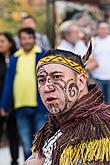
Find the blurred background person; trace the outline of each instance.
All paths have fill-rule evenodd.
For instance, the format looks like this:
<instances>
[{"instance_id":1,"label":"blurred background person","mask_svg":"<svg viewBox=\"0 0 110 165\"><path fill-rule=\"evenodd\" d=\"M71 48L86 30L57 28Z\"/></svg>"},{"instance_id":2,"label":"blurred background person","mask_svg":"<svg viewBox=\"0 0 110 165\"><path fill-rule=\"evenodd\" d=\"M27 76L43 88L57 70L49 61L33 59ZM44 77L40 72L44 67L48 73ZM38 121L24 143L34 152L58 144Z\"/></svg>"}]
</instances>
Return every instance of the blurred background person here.
<instances>
[{"instance_id":1,"label":"blurred background person","mask_svg":"<svg viewBox=\"0 0 110 165\"><path fill-rule=\"evenodd\" d=\"M40 33L36 31L37 24L35 20L32 16L29 15L29 16L24 17L22 20L21 24L21 28L32 28L35 32L36 30L35 35L36 39L35 40L37 45L46 50L50 49L51 48L49 40L47 36L48 35L43 35ZM20 48L20 42L18 37L16 35L15 39L17 47L18 48Z\"/></svg>"},{"instance_id":2,"label":"blurred background person","mask_svg":"<svg viewBox=\"0 0 110 165\"><path fill-rule=\"evenodd\" d=\"M109 24L105 22L100 22L97 28L97 35L98 36L94 37L93 44L93 57L91 57L91 61L88 63L88 67L91 74L93 78L97 81L101 88L103 92L105 99L105 100L109 105L110 103L110 37L109 32L110 32L109 28Z\"/></svg>"},{"instance_id":3,"label":"blurred background person","mask_svg":"<svg viewBox=\"0 0 110 165\"><path fill-rule=\"evenodd\" d=\"M87 50L87 47L82 39L81 41L79 35L80 34L80 30L77 24L76 23L76 22L71 21L67 21L61 24L63 25L60 26L61 38L62 38L61 42L57 48L60 49L70 51L75 53L76 54L83 55L85 54Z\"/></svg>"},{"instance_id":4,"label":"blurred background person","mask_svg":"<svg viewBox=\"0 0 110 165\"><path fill-rule=\"evenodd\" d=\"M31 155L31 151L30 151L32 143L34 133L42 127L46 120L45 113L46 115L45 107L43 110L41 102L39 103L38 101L37 88L36 76L35 71L36 67L35 67L38 61L43 55L45 51L35 44L35 33L33 29L31 28L24 28L20 30L18 34L21 46L21 47L12 57L10 61L10 66L7 73L5 83L5 85L2 97L1 106L1 111L5 113L6 115L7 109L7 105L9 101L11 95L13 94L14 98L14 106L16 110L16 118L18 130L20 135L23 147L24 154L24 158L26 159ZM39 107L38 103L41 105Z\"/></svg>"},{"instance_id":5,"label":"blurred background person","mask_svg":"<svg viewBox=\"0 0 110 165\"><path fill-rule=\"evenodd\" d=\"M0 115L0 141L2 140L2 136L4 133L4 124L6 124L6 132L8 137L10 150L11 160L12 158L11 165L18 165L18 161L17 163L18 157L18 150L19 144L18 131L17 129L15 115L12 100L12 98L10 98L10 102L8 106L7 106L9 113L10 114L6 117L1 117ZM0 33L0 100L1 102L1 98L4 86L4 81L6 73L7 68L10 62L9 59L11 55L15 53L16 49L15 43L13 38L11 34L3 32L4 33Z\"/></svg>"}]
</instances>

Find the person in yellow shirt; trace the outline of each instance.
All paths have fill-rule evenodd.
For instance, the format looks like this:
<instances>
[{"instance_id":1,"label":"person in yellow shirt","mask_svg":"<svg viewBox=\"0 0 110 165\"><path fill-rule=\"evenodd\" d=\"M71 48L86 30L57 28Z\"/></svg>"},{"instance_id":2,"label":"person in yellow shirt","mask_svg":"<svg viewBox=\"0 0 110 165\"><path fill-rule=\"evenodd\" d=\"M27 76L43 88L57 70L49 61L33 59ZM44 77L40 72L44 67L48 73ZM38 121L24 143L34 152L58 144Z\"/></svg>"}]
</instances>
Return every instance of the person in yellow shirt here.
<instances>
[{"instance_id":1,"label":"person in yellow shirt","mask_svg":"<svg viewBox=\"0 0 110 165\"><path fill-rule=\"evenodd\" d=\"M36 45L35 42L35 33L33 29L29 28L24 28L19 31L19 37L21 45L21 49L18 50L10 59L10 63L6 76L4 89L1 101L1 110L2 114L7 112L7 106L12 94L13 94L14 100L14 105L16 112L16 116L17 124L19 132L23 146L25 160L26 159L30 156L31 153L30 150L32 142L33 135L35 131L39 130L45 121L45 117L44 116L46 112L45 112L45 108L42 105L42 103L38 101L37 88L36 76L35 71L36 65L38 61L43 55L45 51L41 48ZM41 107L43 107L44 109L43 111ZM41 104L39 107L38 103Z\"/></svg>"}]
</instances>

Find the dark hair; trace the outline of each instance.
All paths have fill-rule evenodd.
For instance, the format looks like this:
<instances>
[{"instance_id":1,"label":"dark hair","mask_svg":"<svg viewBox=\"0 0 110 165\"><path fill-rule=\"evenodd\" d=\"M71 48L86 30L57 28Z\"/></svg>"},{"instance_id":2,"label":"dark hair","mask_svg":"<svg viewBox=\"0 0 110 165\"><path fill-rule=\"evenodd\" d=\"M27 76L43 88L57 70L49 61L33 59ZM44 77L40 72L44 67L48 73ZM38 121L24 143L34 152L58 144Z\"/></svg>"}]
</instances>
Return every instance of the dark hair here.
<instances>
[{"instance_id":1,"label":"dark hair","mask_svg":"<svg viewBox=\"0 0 110 165\"><path fill-rule=\"evenodd\" d=\"M23 28L19 30L18 35L20 39L20 37L22 32L26 33L33 36L34 39L35 37L35 31L31 28L27 27L29 28Z\"/></svg>"},{"instance_id":2,"label":"dark hair","mask_svg":"<svg viewBox=\"0 0 110 165\"><path fill-rule=\"evenodd\" d=\"M24 17L23 16L22 21L23 21L27 19L31 19L35 22L37 21L34 19L35 18L30 15L28 15Z\"/></svg>"},{"instance_id":3,"label":"dark hair","mask_svg":"<svg viewBox=\"0 0 110 165\"><path fill-rule=\"evenodd\" d=\"M65 57L73 61L74 62L78 63L79 64L84 68L84 65L82 61L81 56L73 53L69 51L62 50L58 49L52 49L50 50L49 50L45 53L43 57L49 56L52 55Z\"/></svg>"},{"instance_id":4,"label":"dark hair","mask_svg":"<svg viewBox=\"0 0 110 165\"><path fill-rule=\"evenodd\" d=\"M0 35L3 35L12 45L10 49L10 55L11 55L17 51L17 50L16 46L15 41L11 33L6 32L2 32L1 34L0 32Z\"/></svg>"}]
</instances>

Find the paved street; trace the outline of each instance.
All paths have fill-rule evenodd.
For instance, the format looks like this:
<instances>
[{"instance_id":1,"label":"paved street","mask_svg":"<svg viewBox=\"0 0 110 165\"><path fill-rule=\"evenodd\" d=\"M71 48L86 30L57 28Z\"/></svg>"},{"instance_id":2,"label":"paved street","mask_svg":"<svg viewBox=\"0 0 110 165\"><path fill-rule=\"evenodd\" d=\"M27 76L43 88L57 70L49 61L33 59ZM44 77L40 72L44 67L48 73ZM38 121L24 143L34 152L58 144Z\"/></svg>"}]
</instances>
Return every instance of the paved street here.
<instances>
[{"instance_id":1,"label":"paved street","mask_svg":"<svg viewBox=\"0 0 110 165\"><path fill-rule=\"evenodd\" d=\"M11 161L10 157L9 148L7 147L3 148L0 148L0 165L10 165L10 161ZM23 165L23 152L21 147L20 146L19 153L20 154L19 161L19 165Z\"/></svg>"}]
</instances>

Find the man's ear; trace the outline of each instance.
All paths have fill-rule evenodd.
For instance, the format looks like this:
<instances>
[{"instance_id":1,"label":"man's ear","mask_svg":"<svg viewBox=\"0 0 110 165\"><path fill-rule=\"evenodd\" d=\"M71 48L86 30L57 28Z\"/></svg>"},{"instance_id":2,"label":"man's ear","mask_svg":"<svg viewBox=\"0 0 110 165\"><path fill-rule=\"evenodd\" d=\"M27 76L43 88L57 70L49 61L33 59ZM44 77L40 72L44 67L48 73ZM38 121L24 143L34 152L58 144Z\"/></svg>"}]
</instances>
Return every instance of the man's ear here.
<instances>
[{"instance_id":1,"label":"man's ear","mask_svg":"<svg viewBox=\"0 0 110 165\"><path fill-rule=\"evenodd\" d=\"M80 91L81 91L86 87L87 81L87 76L83 74L78 74L77 77L77 84Z\"/></svg>"}]
</instances>

